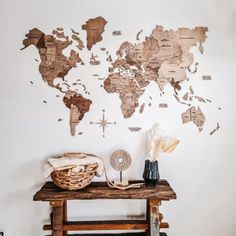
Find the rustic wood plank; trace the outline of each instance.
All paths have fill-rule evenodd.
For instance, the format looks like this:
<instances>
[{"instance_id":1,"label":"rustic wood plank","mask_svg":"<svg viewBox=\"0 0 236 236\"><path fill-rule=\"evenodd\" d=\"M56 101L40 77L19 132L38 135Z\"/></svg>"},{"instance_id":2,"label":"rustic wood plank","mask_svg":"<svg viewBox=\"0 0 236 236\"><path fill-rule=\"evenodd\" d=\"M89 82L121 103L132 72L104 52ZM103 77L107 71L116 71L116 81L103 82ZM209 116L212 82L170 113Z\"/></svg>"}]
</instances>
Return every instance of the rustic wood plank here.
<instances>
[{"instance_id":1,"label":"rustic wood plank","mask_svg":"<svg viewBox=\"0 0 236 236\"><path fill-rule=\"evenodd\" d=\"M169 224L166 222L161 222L159 227L161 228L159 229L164 228L169 228Z\"/></svg>"},{"instance_id":2,"label":"rustic wood plank","mask_svg":"<svg viewBox=\"0 0 236 236\"><path fill-rule=\"evenodd\" d=\"M115 220L111 221L92 221L66 222L62 227L63 231L68 231L97 230L146 230L148 229L148 225L147 221L143 220ZM44 225L43 229L46 230L51 230L53 226L49 225Z\"/></svg>"},{"instance_id":3,"label":"rustic wood plank","mask_svg":"<svg viewBox=\"0 0 236 236\"><path fill-rule=\"evenodd\" d=\"M149 188L144 185L139 188L129 189L126 190L112 189L108 187L106 182L94 182L90 185L85 188L80 190L72 191L63 190L59 188L52 182L48 182L35 194L33 199L36 201L50 201L59 200L63 201L67 200L86 199L152 199L167 200L176 199L176 194L170 186L166 180L160 180L155 188ZM134 181L131 183L140 182L142 181Z\"/></svg>"}]
</instances>

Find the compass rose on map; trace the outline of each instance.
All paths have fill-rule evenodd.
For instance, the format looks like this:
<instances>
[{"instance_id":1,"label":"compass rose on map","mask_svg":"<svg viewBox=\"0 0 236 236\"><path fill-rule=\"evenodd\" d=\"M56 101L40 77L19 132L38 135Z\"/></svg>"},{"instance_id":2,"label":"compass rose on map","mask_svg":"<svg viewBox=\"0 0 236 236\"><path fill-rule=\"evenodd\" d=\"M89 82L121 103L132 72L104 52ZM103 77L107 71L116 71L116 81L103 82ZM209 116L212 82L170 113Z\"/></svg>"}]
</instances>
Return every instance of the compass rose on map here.
<instances>
[{"instance_id":1,"label":"compass rose on map","mask_svg":"<svg viewBox=\"0 0 236 236\"><path fill-rule=\"evenodd\" d=\"M98 119L100 120L96 122L92 122L91 120L90 124L96 124L101 125L98 127L101 127L103 132L103 137L105 137L105 128L109 127L107 126L112 124L116 125L116 122L107 121L109 120L105 118L105 109L103 109L102 112L103 112L102 119Z\"/></svg>"}]
</instances>

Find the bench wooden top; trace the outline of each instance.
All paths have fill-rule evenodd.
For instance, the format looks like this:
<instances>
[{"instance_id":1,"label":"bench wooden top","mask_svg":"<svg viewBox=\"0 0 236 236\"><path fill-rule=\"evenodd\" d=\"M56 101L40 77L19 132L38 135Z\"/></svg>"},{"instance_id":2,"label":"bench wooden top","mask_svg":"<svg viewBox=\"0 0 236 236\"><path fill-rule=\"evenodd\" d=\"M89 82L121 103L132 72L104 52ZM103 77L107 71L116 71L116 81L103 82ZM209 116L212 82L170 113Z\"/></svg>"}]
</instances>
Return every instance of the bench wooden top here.
<instances>
[{"instance_id":1,"label":"bench wooden top","mask_svg":"<svg viewBox=\"0 0 236 236\"><path fill-rule=\"evenodd\" d=\"M53 201L57 200L62 201L66 200L87 199L152 199L167 200L176 199L176 195L175 193L166 180L160 180L155 188L149 188L144 185L139 188L133 188L125 190L121 190L115 189L108 187L107 182L93 182L88 186L84 189L71 191L58 188L53 182L46 182L38 192L34 195L33 200L36 201ZM129 181L131 183L144 182L142 181Z\"/></svg>"}]
</instances>

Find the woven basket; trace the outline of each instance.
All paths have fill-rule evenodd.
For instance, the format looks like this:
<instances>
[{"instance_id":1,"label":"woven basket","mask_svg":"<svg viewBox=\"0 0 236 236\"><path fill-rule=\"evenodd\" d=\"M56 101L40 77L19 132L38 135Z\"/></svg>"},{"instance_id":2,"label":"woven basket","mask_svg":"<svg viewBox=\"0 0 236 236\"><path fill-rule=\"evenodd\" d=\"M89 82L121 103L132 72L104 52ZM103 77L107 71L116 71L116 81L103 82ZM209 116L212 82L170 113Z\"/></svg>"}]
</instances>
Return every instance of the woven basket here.
<instances>
[{"instance_id":1,"label":"woven basket","mask_svg":"<svg viewBox=\"0 0 236 236\"><path fill-rule=\"evenodd\" d=\"M63 189L70 190L76 190L84 188L92 182L92 180L96 173L98 167L97 163L92 163L94 164L89 164L84 166L84 170L79 172L74 172L70 169L64 170L55 170L51 173L51 177L54 183L59 187ZM76 155L76 153L71 153L67 153L63 155L70 156Z\"/></svg>"}]
</instances>

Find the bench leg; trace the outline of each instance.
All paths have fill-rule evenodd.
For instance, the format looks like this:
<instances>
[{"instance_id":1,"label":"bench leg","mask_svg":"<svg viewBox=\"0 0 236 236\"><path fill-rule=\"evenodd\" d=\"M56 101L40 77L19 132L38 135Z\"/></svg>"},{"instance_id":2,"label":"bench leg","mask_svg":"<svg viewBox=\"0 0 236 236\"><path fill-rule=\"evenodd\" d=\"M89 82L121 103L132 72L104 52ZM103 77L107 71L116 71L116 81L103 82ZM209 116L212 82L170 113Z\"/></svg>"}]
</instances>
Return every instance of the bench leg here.
<instances>
[{"instance_id":1,"label":"bench leg","mask_svg":"<svg viewBox=\"0 0 236 236\"><path fill-rule=\"evenodd\" d=\"M65 224L67 221L67 201L65 201L63 205L63 223ZM67 236L67 231L63 231L63 236Z\"/></svg>"},{"instance_id":2,"label":"bench leg","mask_svg":"<svg viewBox=\"0 0 236 236\"><path fill-rule=\"evenodd\" d=\"M151 236L160 236L159 221L159 209L160 201L159 201L155 199L149 199L151 200L147 200L147 220L149 223L148 235Z\"/></svg>"},{"instance_id":3,"label":"bench leg","mask_svg":"<svg viewBox=\"0 0 236 236\"><path fill-rule=\"evenodd\" d=\"M52 220L52 236L63 236L63 206L63 202L51 202L52 207L53 205Z\"/></svg>"}]
</instances>

